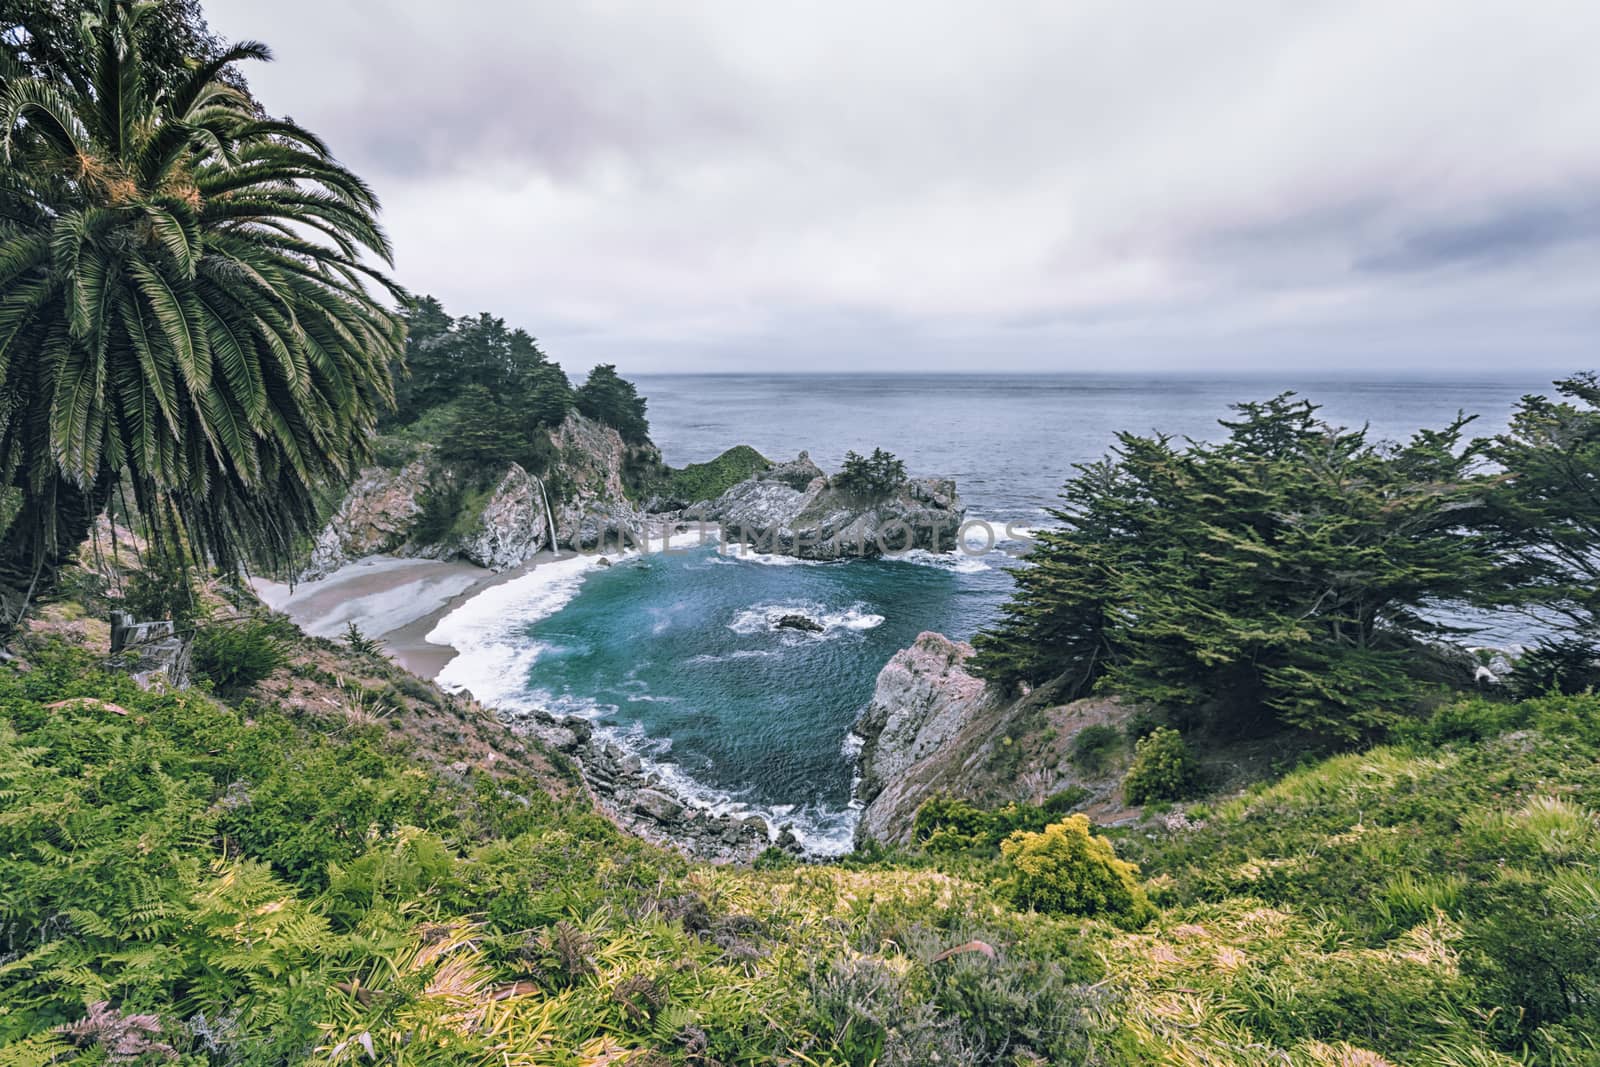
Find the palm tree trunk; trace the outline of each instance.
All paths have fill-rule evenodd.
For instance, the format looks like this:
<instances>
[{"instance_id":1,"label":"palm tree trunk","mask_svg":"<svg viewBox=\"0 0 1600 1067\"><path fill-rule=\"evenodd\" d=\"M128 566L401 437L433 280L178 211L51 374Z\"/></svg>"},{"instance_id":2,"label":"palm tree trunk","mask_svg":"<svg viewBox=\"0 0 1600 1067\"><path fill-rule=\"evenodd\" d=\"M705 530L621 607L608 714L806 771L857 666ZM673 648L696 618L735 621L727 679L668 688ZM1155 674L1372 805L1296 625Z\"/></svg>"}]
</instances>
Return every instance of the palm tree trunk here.
<instances>
[{"instance_id":1,"label":"palm tree trunk","mask_svg":"<svg viewBox=\"0 0 1600 1067\"><path fill-rule=\"evenodd\" d=\"M59 477L51 491L53 507L37 509L50 514L20 513L0 537L0 641L8 638L25 615L30 604L55 589L63 566L70 561L89 534L93 524L110 499L114 481L108 471L88 490Z\"/></svg>"}]
</instances>

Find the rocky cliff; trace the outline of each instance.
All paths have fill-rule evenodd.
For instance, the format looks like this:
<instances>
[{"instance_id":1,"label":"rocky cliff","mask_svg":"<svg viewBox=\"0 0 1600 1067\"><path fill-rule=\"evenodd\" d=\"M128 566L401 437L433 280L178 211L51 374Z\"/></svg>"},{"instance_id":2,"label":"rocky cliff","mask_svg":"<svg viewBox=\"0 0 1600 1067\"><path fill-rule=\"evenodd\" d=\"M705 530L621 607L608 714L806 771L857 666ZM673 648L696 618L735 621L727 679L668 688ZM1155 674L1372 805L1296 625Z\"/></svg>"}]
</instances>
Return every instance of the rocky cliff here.
<instances>
[{"instance_id":1,"label":"rocky cliff","mask_svg":"<svg viewBox=\"0 0 1600 1067\"><path fill-rule=\"evenodd\" d=\"M888 491L867 498L841 489L803 452L795 460L775 466L729 488L715 500L698 503L683 512L684 517L718 523L727 542L742 541L762 551L811 559L870 557L916 549L943 551L953 550L965 510L952 479L907 479Z\"/></svg>"},{"instance_id":2,"label":"rocky cliff","mask_svg":"<svg viewBox=\"0 0 1600 1067\"><path fill-rule=\"evenodd\" d=\"M1081 730L1102 723L1120 728L1129 711L1114 699L1092 698L1065 704L1053 703L1051 687L1044 687L1019 699L1005 699L966 669L972 646L926 631L908 648L896 653L879 674L872 699L854 728L862 743L856 799L864 804L856 839L896 843L908 842L916 809L936 793L988 805L1023 799L1036 802L1075 786L1086 790L1084 805L1096 810L1102 822L1117 818L1119 811L1120 754L1113 754L1098 766L1081 766L1074 758L1074 741Z\"/></svg>"},{"instance_id":3,"label":"rocky cliff","mask_svg":"<svg viewBox=\"0 0 1600 1067\"><path fill-rule=\"evenodd\" d=\"M494 570L512 569L551 547L584 551L614 551L643 543L662 529L697 522L718 523L727 542L742 542L760 551L812 559L869 557L915 549L951 551L966 511L951 479L910 479L867 498L840 488L804 453L792 461L771 466L751 449L748 461L732 452L703 467L727 466L730 456L757 472L714 497L683 506L669 495L651 494L652 512L632 499L628 474L686 474L663 468L653 447L629 448L613 428L573 413L549 434L555 457L545 480L511 463L488 492L467 492L469 479L425 444L403 466L362 469L319 536L301 578L319 578L355 560L376 554L466 560ZM715 481L702 470L691 482ZM458 513L436 514L441 506L461 509Z\"/></svg>"},{"instance_id":4,"label":"rocky cliff","mask_svg":"<svg viewBox=\"0 0 1600 1067\"><path fill-rule=\"evenodd\" d=\"M465 475L438 457L432 445L423 445L412 459L399 468L372 467L362 470L319 535L302 578L319 578L354 560L378 554L441 559L460 558L493 570L512 569L553 546L579 549L620 543L625 530L635 537L645 526L645 516L627 497L622 479L629 451L615 430L573 412L549 435L557 457L546 480L511 462L486 493L465 493ZM463 508L463 513L442 516L443 522L430 521L429 511L442 505ZM567 487L558 500L547 481Z\"/></svg>"}]
</instances>

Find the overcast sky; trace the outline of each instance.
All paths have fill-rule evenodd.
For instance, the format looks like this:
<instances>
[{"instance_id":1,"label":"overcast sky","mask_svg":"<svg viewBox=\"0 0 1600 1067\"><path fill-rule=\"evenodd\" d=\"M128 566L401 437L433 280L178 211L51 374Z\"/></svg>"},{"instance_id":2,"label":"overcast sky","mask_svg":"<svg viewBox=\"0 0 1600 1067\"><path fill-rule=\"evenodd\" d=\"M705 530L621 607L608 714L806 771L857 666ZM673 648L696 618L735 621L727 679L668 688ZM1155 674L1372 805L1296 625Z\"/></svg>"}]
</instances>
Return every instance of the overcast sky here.
<instances>
[{"instance_id":1,"label":"overcast sky","mask_svg":"<svg viewBox=\"0 0 1600 1067\"><path fill-rule=\"evenodd\" d=\"M278 60L246 71L265 106L310 126L380 191L403 285L441 298L454 314L490 310L529 330L573 373L605 360L624 370L1179 370L1470 373L1566 371L1600 364L1600 5L1592 2L1288 3L774 3L332 0L207 0L212 27L229 38L265 40Z\"/></svg>"}]
</instances>

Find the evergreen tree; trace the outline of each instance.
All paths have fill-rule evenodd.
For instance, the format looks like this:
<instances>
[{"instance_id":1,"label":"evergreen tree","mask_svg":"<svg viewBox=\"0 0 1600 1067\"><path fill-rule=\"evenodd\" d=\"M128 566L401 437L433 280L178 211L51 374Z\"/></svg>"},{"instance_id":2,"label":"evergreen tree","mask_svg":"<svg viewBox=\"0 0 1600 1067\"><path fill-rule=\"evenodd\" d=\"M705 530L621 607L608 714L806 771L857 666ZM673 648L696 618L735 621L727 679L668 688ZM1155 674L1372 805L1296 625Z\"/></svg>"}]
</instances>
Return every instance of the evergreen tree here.
<instances>
[{"instance_id":1,"label":"evergreen tree","mask_svg":"<svg viewBox=\"0 0 1600 1067\"><path fill-rule=\"evenodd\" d=\"M618 375L614 365L599 365L592 370L584 384L576 393L576 401L579 412L616 429L626 443L639 444L648 441L647 401L638 394L635 386Z\"/></svg>"},{"instance_id":2,"label":"evergreen tree","mask_svg":"<svg viewBox=\"0 0 1600 1067\"><path fill-rule=\"evenodd\" d=\"M1488 455L1505 473L1489 498L1496 526L1522 566L1533 574L1531 604L1546 618L1562 617L1576 629L1576 637L1593 645L1600 641L1600 380L1591 372L1556 382L1560 400L1533 395L1522 398L1506 432L1485 443Z\"/></svg>"},{"instance_id":3,"label":"evergreen tree","mask_svg":"<svg viewBox=\"0 0 1600 1067\"><path fill-rule=\"evenodd\" d=\"M1247 716L1266 709L1285 722L1347 736L1383 723L1415 700L1421 643L1443 632L1419 613L1433 601L1496 596L1516 580L1490 536L1474 528L1488 482L1475 449L1462 446L1465 417L1398 447L1369 442L1366 430L1339 430L1317 419L1315 406L1286 394L1266 402L1239 405L1222 443L1175 446L1170 438L1122 434L1110 459L1081 467L1064 491L1065 507L1053 513L1063 526L1042 536L1000 625L978 637L977 669L1003 684L1034 683L1065 675L1074 695L1099 685L1142 701L1196 715Z\"/></svg>"},{"instance_id":4,"label":"evergreen tree","mask_svg":"<svg viewBox=\"0 0 1600 1067\"><path fill-rule=\"evenodd\" d=\"M848 493L867 498L878 497L891 492L906 479L906 469L904 463L892 454L880 448L875 448L870 457L864 457L852 450L847 451L840 472L832 481L835 486Z\"/></svg>"}]
</instances>

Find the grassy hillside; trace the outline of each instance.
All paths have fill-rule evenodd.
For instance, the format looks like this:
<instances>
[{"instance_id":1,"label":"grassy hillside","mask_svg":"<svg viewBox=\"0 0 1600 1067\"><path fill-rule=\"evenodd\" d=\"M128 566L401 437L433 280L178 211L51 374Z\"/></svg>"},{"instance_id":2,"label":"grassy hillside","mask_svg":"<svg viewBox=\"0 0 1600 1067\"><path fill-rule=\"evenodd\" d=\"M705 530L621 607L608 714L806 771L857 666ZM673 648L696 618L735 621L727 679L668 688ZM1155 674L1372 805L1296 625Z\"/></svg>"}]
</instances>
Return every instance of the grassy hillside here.
<instances>
[{"instance_id":1,"label":"grassy hillside","mask_svg":"<svg viewBox=\"0 0 1600 1067\"><path fill-rule=\"evenodd\" d=\"M146 693L55 636L0 673L0 1059L15 1064L124 1061L205 1063L792 1064L1062 1063L1459 1064L1595 1062L1600 835L1600 698L1447 706L1392 746L1324 761L1231 800L1166 815L1115 843L1138 863L1148 911L1090 917L1019 910L1020 857L999 857L989 837L964 849L859 857L843 865L806 867L776 860L756 870L702 867L629 838L530 770L489 771L430 757L428 732L396 728L379 712L332 715L268 694L223 703L201 692ZM1015 810L1012 821L1035 830L1057 814Z\"/></svg>"}]
</instances>

